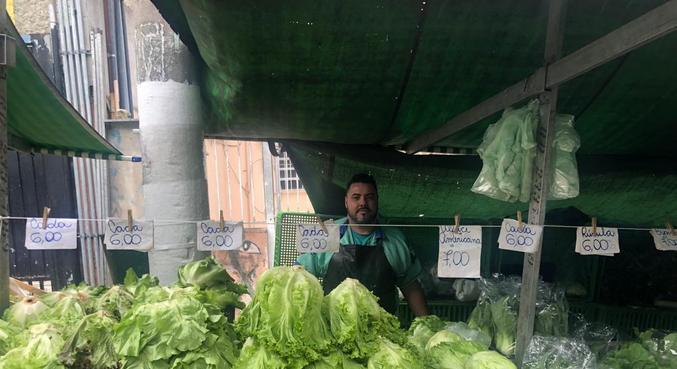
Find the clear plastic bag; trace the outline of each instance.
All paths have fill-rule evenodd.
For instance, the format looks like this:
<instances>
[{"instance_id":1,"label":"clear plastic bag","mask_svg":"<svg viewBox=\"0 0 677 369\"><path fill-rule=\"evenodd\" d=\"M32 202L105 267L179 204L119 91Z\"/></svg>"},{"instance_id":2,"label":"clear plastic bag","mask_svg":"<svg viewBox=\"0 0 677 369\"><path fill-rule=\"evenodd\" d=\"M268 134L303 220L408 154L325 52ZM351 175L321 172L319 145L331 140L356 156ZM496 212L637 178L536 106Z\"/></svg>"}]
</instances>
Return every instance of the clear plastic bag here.
<instances>
[{"instance_id":1,"label":"clear plastic bag","mask_svg":"<svg viewBox=\"0 0 677 369\"><path fill-rule=\"evenodd\" d=\"M457 300L465 302L474 301L478 299L480 295L480 291L479 282L473 279L458 279L453 282L453 288L455 292L455 296Z\"/></svg>"},{"instance_id":2,"label":"clear plastic bag","mask_svg":"<svg viewBox=\"0 0 677 369\"><path fill-rule=\"evenodd\" d=\"M477 150L484 164L480 174L472 187L473 192L485 195L498 200L511 202L520 201L525 202L529 201L533 161L536 146L535 133L538 123L538 100L533 100L524 107L517 109L506 109L497 123L489 127L485 133L483 141Z\"/></svg>"},{"instance_id":3,"label":"clear plastic bag","mask_svg":"<svg viewBox=\"0 0 677 369\"><path fill-rule=\"evenodd\" d=\"M618 332L616 329L602 323L589 323L582 315L578 314L572 317L573 327L571 336L579 340L582 340L587 343L593 353L597 358L601 358L614 349L614 344L618 339Z\"/></svg>"},{"instance_id":4,"label":"clear plastic bag","mask_svg":"<svg viewBox=\"0 0 677 369\"><path fill-rule=\"evenodd\" d=\"M469 327L469 325L463 322L454 322L446 325L444 329L452 332L457 334L465 339L464 340L477 342L483 345L487 348L491 345L492 340L490 336L480 330Z\"/></svg>"},{"instance_id":5,"label":"clear plastic bag","mask_svg":"<svg viewBox=\"0 0 677 369\"><path fill-rule=\"evenodd\" d=\"M483 161L483 167L471 190L495 199L508 202L529 202L537 143L535 134L539 123L539 100L533 100L526 105L518 109L507 108L496 123L489 126L477 151ZM575 155L580 145L580 138L574 128L574 116L561 114L556 116L552 161L549 172L550 185L548 199L566 199L579 196L579 177Z\"/></svg>"},{"instance_id":6,"label":"clear plastic bag","mask_svg":"<svg viewBox=\"0 0 677 369\"><path fill-rule=\"evenodd\" d=\"M550 190L548 194L548 199L567 199L579 196L579 180L577 164L575 155L580 145L580 138L573 125L574 119L573 115L557 115L555 125L555 136L553 144L554 152L554 161L550 168Z\"/></svg>"},{"instance_id":7,"label":"clear plastic bag","mask_svg":"<svg viewBox=\"0 0 677 369\"><path fill-rule=\"evenodd\" d=\"M595 356L585 342L578 339L574 339L558 337L533 336L525 354L522 367L524 369L596 369L596 360Z\"/></svg>"}]
</instances>

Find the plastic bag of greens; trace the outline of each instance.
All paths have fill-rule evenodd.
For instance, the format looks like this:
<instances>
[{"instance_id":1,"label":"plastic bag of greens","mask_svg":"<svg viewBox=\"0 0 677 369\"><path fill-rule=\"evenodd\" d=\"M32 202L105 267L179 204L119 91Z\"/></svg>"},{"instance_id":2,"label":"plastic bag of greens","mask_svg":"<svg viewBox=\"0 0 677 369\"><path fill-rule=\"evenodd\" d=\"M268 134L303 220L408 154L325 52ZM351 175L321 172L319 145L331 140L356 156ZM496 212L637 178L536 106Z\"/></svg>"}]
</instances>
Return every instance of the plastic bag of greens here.
<instances>
[{"instance_id":1,"label":"plastic bag of greens","mask_svg":"<svg viewBox=\"0 0 677 369\"><path fill-rule=\"evenodd\" d=\"M541 282L538 286L535 323L534 330L536 334L544 336L553 336L564 337L568 335L569 306L565 296L565 290L556 286Z\"/></svg>"},{"instance_id":2,"label":"plastic bag of greens","mask_svg":"<svg viewBox=\"0 0 677 369\"><path fill-rule=\"evenodd\" d=\"M538 100L533 100L522 108L516 109L507 108L498 122L487 129L482 143L477 150L483 161L483 168L472 188L473 192L485 195L499 200L512 202L519 201L525 202L529 201L531 179L536 146L535 133L538 123Z\"/></svg>"},{"instance_id":3,"label":"plastic bag of greens","mask_svg":"<svg viewBox=\"0 0 677 369\"><path fill-rule=\"evenodd\" d=\"M613 345L618 338L618 332L616 329L601 323L589 323L582 315L578 314L572 317L573 327L571 336L579 340L583 340L587 344L598 359L604 356L613 349Z\"/></svg>"},{"instance_id":4,"label":"plastic bag of greens","mask_svg":"<svg viewBox=\"0 0 677 369\"><path fill-rule=\"evenodd\" d=\"M565 199L577 197L579 193L579 180L577 164L575 155L580 145L580 138L573 125L574 120L574 116L570 115L557 115L555 125L555 137L553 143L554 152L553 159L554 160L550 167L550 190L548 194L549 199Z\"/></svg>"},{"instance_id":5,"label":"plastic bag of greens","mask_svg":"<svg viewBox=\"0 0 677 369\"><path fill-rule=\"evenodd\" d=\"M584 341L573 339L557 337L552 337L534 336L527 348L523 362L522 369L592 369L596 368L596 358Z\"/></svg>"},{"instance_id":6,"label":"plastic bag of greens","mask_svg":"<svg viewBox=\"0 0 677 369\"><path fill-rule=\"evenodd\" d=\"M487 295L490 302L491 315L494 328L494 343L496 350L509 357L514 354L517 323L517 319L519 308L519 298L521 281L519 277L512 276L505 278L501 276L494 276L495 285L487 290Z\"/></svg>"},{"instance_id":7,"label":"plastic bag of greens","mask_svg":"<svg viewBox=\"0 0 677 369\"><path fill-rule=\"evenodd\" d=\"M490 336L478 329L472 328L467 324L463 322L456 322L448 324L443 328L446 330L457 334L463 338L467 341L472 341L482 345L484 350L488 349L491 344L492 338Z\"/></svg>"},{"instance_id":8,"label":"plastic bag of greens","mask_svg":"<svg viewBox=\"0 0 677 369\"><path fill-rule=\"evenodd\" d=\"M677 332L669 332L653 329L651 329L637 334L643 347L649 351L656 359L659 365L664 368L677 369Z\"/></svg>"}]
</instances>

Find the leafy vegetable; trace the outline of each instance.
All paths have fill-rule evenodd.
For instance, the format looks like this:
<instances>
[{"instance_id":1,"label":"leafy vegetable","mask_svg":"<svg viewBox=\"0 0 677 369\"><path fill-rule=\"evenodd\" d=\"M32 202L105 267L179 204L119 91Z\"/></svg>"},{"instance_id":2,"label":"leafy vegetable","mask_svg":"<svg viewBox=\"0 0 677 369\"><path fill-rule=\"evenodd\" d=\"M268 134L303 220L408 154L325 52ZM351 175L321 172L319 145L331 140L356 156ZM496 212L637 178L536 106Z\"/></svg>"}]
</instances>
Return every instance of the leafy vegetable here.
<instances>
[{"instance_id":1,"label":"leafy vegetable","mask_svg":"<svg viewBox=\"0 0 677 369\"><path fill-rule=\"evenodd\" d=\"M465 369L517 369L514 363L505 357L498 353L493 351L483 351L474 354L468 359L465 365Z\"/></svg>"},{"instance_id":2,"label":"leafy vegetable","mask_svg":"<svg viewBox=\"0 0 677 369\"><path fill-rule=\"evenodd\" d=\"M366 367L357 362L350 359L341 352L337 351L330 354L321 358L321 359L306 366L304 369L366 369Z\"/></svg>"},{"instance_id":3,"label":"leafy vegetable","mask_svg":"<svg viewBox=\"0 0 677 369\"><path fill-rule=\"evenodd\" d=\"M230 290L242 294L247 292L246 286L235 284L233 280L222 266L216 262L215 258L212 256L207 258L189 263L183 266L179 270L179 285L184 286L195 286L201 289L226 286Z\"/></svg>"},{"instance_id":4,"label":"leafy vegetable","mask_svg":"<svg viewBox=\"0 0 677 369\"><path fill-rule=\"evenodd\" d=\"M444 322L438 317L434 315L427 315L429 316L417 317L415 318L410 327L408 333L408 344L419 353L423 353L425 346L430 338L436 333L444 328Z\"/></svg>"},{"instance_id":5,"label":"leafy vegetable","mask_svg":"<svg viewBox=\"0 0 677 369\"><path fill-rule=\"evenodd\" d=\"M465 340L458 334L447 330L443 330L438 332L430 338L426 345L425 350L428 351L434 347L442 343L452 343L461 341Z\"/></svg>"},{"instance_id":6,"label":"leafy vegetable","mask_svg":"<svg viewBox=\"0 0 677 369\"><path fill-rule=\"evenodd\" d=\"M287 363L278 355L268 349L264 346L259 344L256 340L250 337L243 346L239 357L232 369L288 369Z\"/></svg>"},{"instance_id":7,"label":"leafy vegetable","mask_svg":"<svg viewBox=\"0 0 677 369\"><path fill-rule=\"evenodd\" d=\"M88 315L81 320L74 332L65 344L60 356L61 361L65 364L75 368L91 368L102 369L117 368L119 359L112 341L111 331L117 322L102 311Z\"/></svg>"},{"instance_id":8,"label":"leafy vegetable","mask_svg":"<svg viewBox=\"0 0 677 369\"><path fill-rule=\"evenodd\" d=\"M515 344L515 336L517 325L517 315L516 306L517 302L514 296L505 296L498 299L496 302L492 302L490 306L495 329L495 346L498 351L507 356L511 356L514 354Z\"/></svg>"},{"instance_id":9,"label":"leafy vegetable","mask_svg":"<svg viewBox=\"0 0 677 369\"><path fill-rule=\"evenodd\" d=\"M109 313L116 318L119 319L130 309L134 301L134 295L121 286L113 286L99 297L96 300L95 307L97 311L104 311Z\"/></svg>"},{"instance_id":10,"label":"leafy vegetable","mask_svg":"<svg viewBox=\"0 0 677 369\"><path fill-rule=\"evenodd\" d=\"M4 355L9 350L20 345L25 344L23 341L23 337L21 329L3 320L0 320L0 355Z\"/></svg>"},{"instance_id":11,"label":"leafy vegetable","mask_svg":"<svg viewBox=\"0 0 677 369\"><path fill-rule=\"evenodd\" d=\"M412 352L386 339L382 339L379 343L379 350L369 358L367 368L370 369L424 369L420 359Z\"/></svg>"},{"instance_id":12,"label":"leafy vegetable","mask_svg":"<svg viewBox=\"0 0 677 369\"><path fill-rule=\"evenodd\" d=\"M257 283L255 296L252 301L242 312L236 323L236 330L242 337L254 337L262 345L285 358L293 358L305 365L320 358L322 352L329 347L331 336L321 310L324 297L322 287L317 279L301 267L278 267L270 269L261 275Z\"/></svg>"},{"instance_id":13,"label":"leafy vegetable","mask_svg":"<svg viewBox=\"0 0 677 369\"><path fill-rule=\"evenodd\" d=\"M468 326L473 329L478 329L490 338L494 336L494 324L492 319L490 303L487 298L480 298L477 303L476 307L472 311L468 321Z\"/></svg>"},{"instance_id":14,"label":"leafy vegetable","mask_svg":"<svg viewBox=\"0 0 677 369\"><path fill-rule=\"evenodd\" d=\"M126 272L123 285L125 289L131 293L134 297L139 297L148 289L155 286L159 286L159 281L157 277L151 276L145 273L140 279L131 267Z\"/></svg>"},{"instance_id":15,"label":"leafy vegetable","mask_svg":"<svg viewBox=\"0 0 677 369\"><path fill-rule=\"evenodd\" d=\"M329 318L331 332L341 348L349 357L366 359L382 347L381 336L400 344L404 344L407 338L399 328L399 321L380 306L376 297L364 286L355 279L347 278L325 297L323 309L324 316Z\"/></svg>"},{"instance_id":16,"label":"leafy vegetable","mask_svg":"<svg viewBox=\"0 0 677 369\"><path fill-rule=\"evenodd\" d=\"M654 356L640 344L632 342L624 346L619 350L610 354L601 363L615 369L661 369Z\"/></svg>"},{"instance_id":17,"label":"leafy vegetable","mask_svg":"<svg viewBox=\"0 0 677 369\"><path fill-rule=\"evenodd\" d=\"M6 310L4 316L5 320L15 325L23 328L26 327L32 323L38 321L43 313L48 310L48 306L42 302L32 297L27 297L13 305Z\"/></svg>"},{"instance_id":18,"label":"leafy vegetable","mask_svg":"<svg viewBox=\"0 0 677 369\"><path fill-rule=\"evenodd\" d=\"M491 344L491 337L487 335L480 330L471 328L464 322L454 322L446 325L444 329L452 332L457 334L463 338L467 341L473 341L480 344L484 347L481 351L487 350Z\"/></svg>"},{"instance_id":19,"label":"leafy vegetable","mask_svg":"<svg viewBox=\"0 0 677 369\"><path fill-rule=\"evenodd\" d=\"M463 368L466 362L473 354L486 350L483 344L471 341L457 341L455 342L441 342L427 350L427 357L432 366L437 369L452 369Z\"/></svg>"},{"instance_id":20,"label":"leafy vegetable","mask_svg":"<svg viewBox=\"0 0 677 369\"><path fill-rule=\"evenodd\" d=\"M58 332L53 326L46 324L38 324L31 327L30 332L30 337L25 346L16 347L8 352L0 358L0 369L64 369L63 365L59 362L58 356L64 343Z\"/></svg>"}]
</instances>

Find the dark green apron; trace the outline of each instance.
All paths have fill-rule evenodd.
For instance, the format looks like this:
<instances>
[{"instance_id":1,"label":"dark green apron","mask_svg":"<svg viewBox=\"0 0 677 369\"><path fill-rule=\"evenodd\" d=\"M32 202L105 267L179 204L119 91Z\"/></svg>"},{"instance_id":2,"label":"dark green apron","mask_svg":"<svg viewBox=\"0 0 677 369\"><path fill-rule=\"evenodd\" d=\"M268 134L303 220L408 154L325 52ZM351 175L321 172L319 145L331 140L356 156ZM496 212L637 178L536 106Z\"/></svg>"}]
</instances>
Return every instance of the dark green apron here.
<instances>
[{"instance_id":1,"label":"dark green apron","mask_svg":"<svg viewBox=\"0 0 677 369\"><path fill-rule=\"evenodd\" d=\"M381 239L375 246L352 245L342 245L339 251L332 256L325 276L323 280L323 287L326 295L347 278L357 279L375 295L379 298L379 304L391 314L395 314L399 300L396 285L396 274L386 257Z\"/></svg>"}]
</instances>

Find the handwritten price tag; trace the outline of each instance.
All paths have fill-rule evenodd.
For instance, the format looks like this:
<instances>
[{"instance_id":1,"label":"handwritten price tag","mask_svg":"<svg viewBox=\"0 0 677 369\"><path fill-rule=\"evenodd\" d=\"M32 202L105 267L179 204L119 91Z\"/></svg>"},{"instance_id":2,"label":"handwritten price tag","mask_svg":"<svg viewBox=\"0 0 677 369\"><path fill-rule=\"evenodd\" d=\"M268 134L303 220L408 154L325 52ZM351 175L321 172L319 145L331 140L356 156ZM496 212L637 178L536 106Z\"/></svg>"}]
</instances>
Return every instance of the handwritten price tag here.
<instances>
[{"instance_id":1,"label":"handwritten price tag","mask_svg":"<svg viewBox=\"0 0 677 369\"><path fill-rule=\"evenodd\" d=\"M462 226L454 233L454 226L440 226L439 232L438 277L443 278L480 278L480 272L481 252L482 244L482 230L480 226Z\"/></svg>"},{"instance_id":2,"label":"handwritten price tag","mask_svg":"<svg viewBox=\"0 0 677 369\"><path fill-rule=\"evenodd\" d=\"M239 250L243 245L243 224L240 222L224 222L223 228L218 221L205 220L207 221L202 221L197 224L197 249L203 251Z\"/></svg>"},{"instance_id":3,"label":"handwritten price tag","mask_svg":"<svg viewBox=\"0 0 677 369\"><path fill-rule=\"evenodd\" d=\"M582 255L594 255L611 256L620 252L618 237L618 230L615 228L609 228L597 227L595 233L592 232L592 227L577 227L576 247L575 251Z\"/></svg>"},{"instance_id":4,"label":"handwritten price tag","mask_svg":"<svg viewBox=\"0 0 677 369\"><path fill-rule=\"evenodd\" d=\"M298 224L296 230L296 237L297 249L299 253L310 253L333 252L339 251L340 243L339 230L339 226L330 221L324 222L327 232L325 232L319 224Z\"/></svg>"},{"instance_id":5,"label":"handwritten price tag","mask_svg":"<svg viewBox=\"0 0 677 369\"><path fill-rule=\"evenodd\" d=\"M52 218L48 219L46 229L43 229L43 223L42 218L31 218L26 220L25 247L30 250L74 249L77 249L77 219L68 219Z\"/></svg>"},{"instance_id":6,"label":"handwritten price tag","mask_svg":"<svg viewBox=\"0 0 677 369\"><path fill-rule=\"evenodd\" d=\"M134 221L130 230L127 219L109 219L106 223L105 238L104 242L108 250L128 250L147 251L153 249L154 243L154 229L152 221Z\"/></svg>"},{"instance_id":7,"label":"handwritten price tag","mask_svg":"<svg viewBox=\"0 0 677 369\"><path fill-rule=\"evenodd\" d=\"M499 249L522 252L525 253L535 253L540 247L542 240L543 227L542 226L523 223L520 229L518 221L511 219L504 219L502 223L498 241L499 245Z\"/></svg>"},{"instance_id":8,"label":"handwritten price tag","mask_svg":"<svg viewBox=\"0 0 677 369\"><path fill-rule=\"evenodd\" d=\"M653 237L655 245L657 250L662 251L677 251L677 233L673 234L671 230L665 229L652 229L650 232Z\"/></svg>"}]
</instances>

